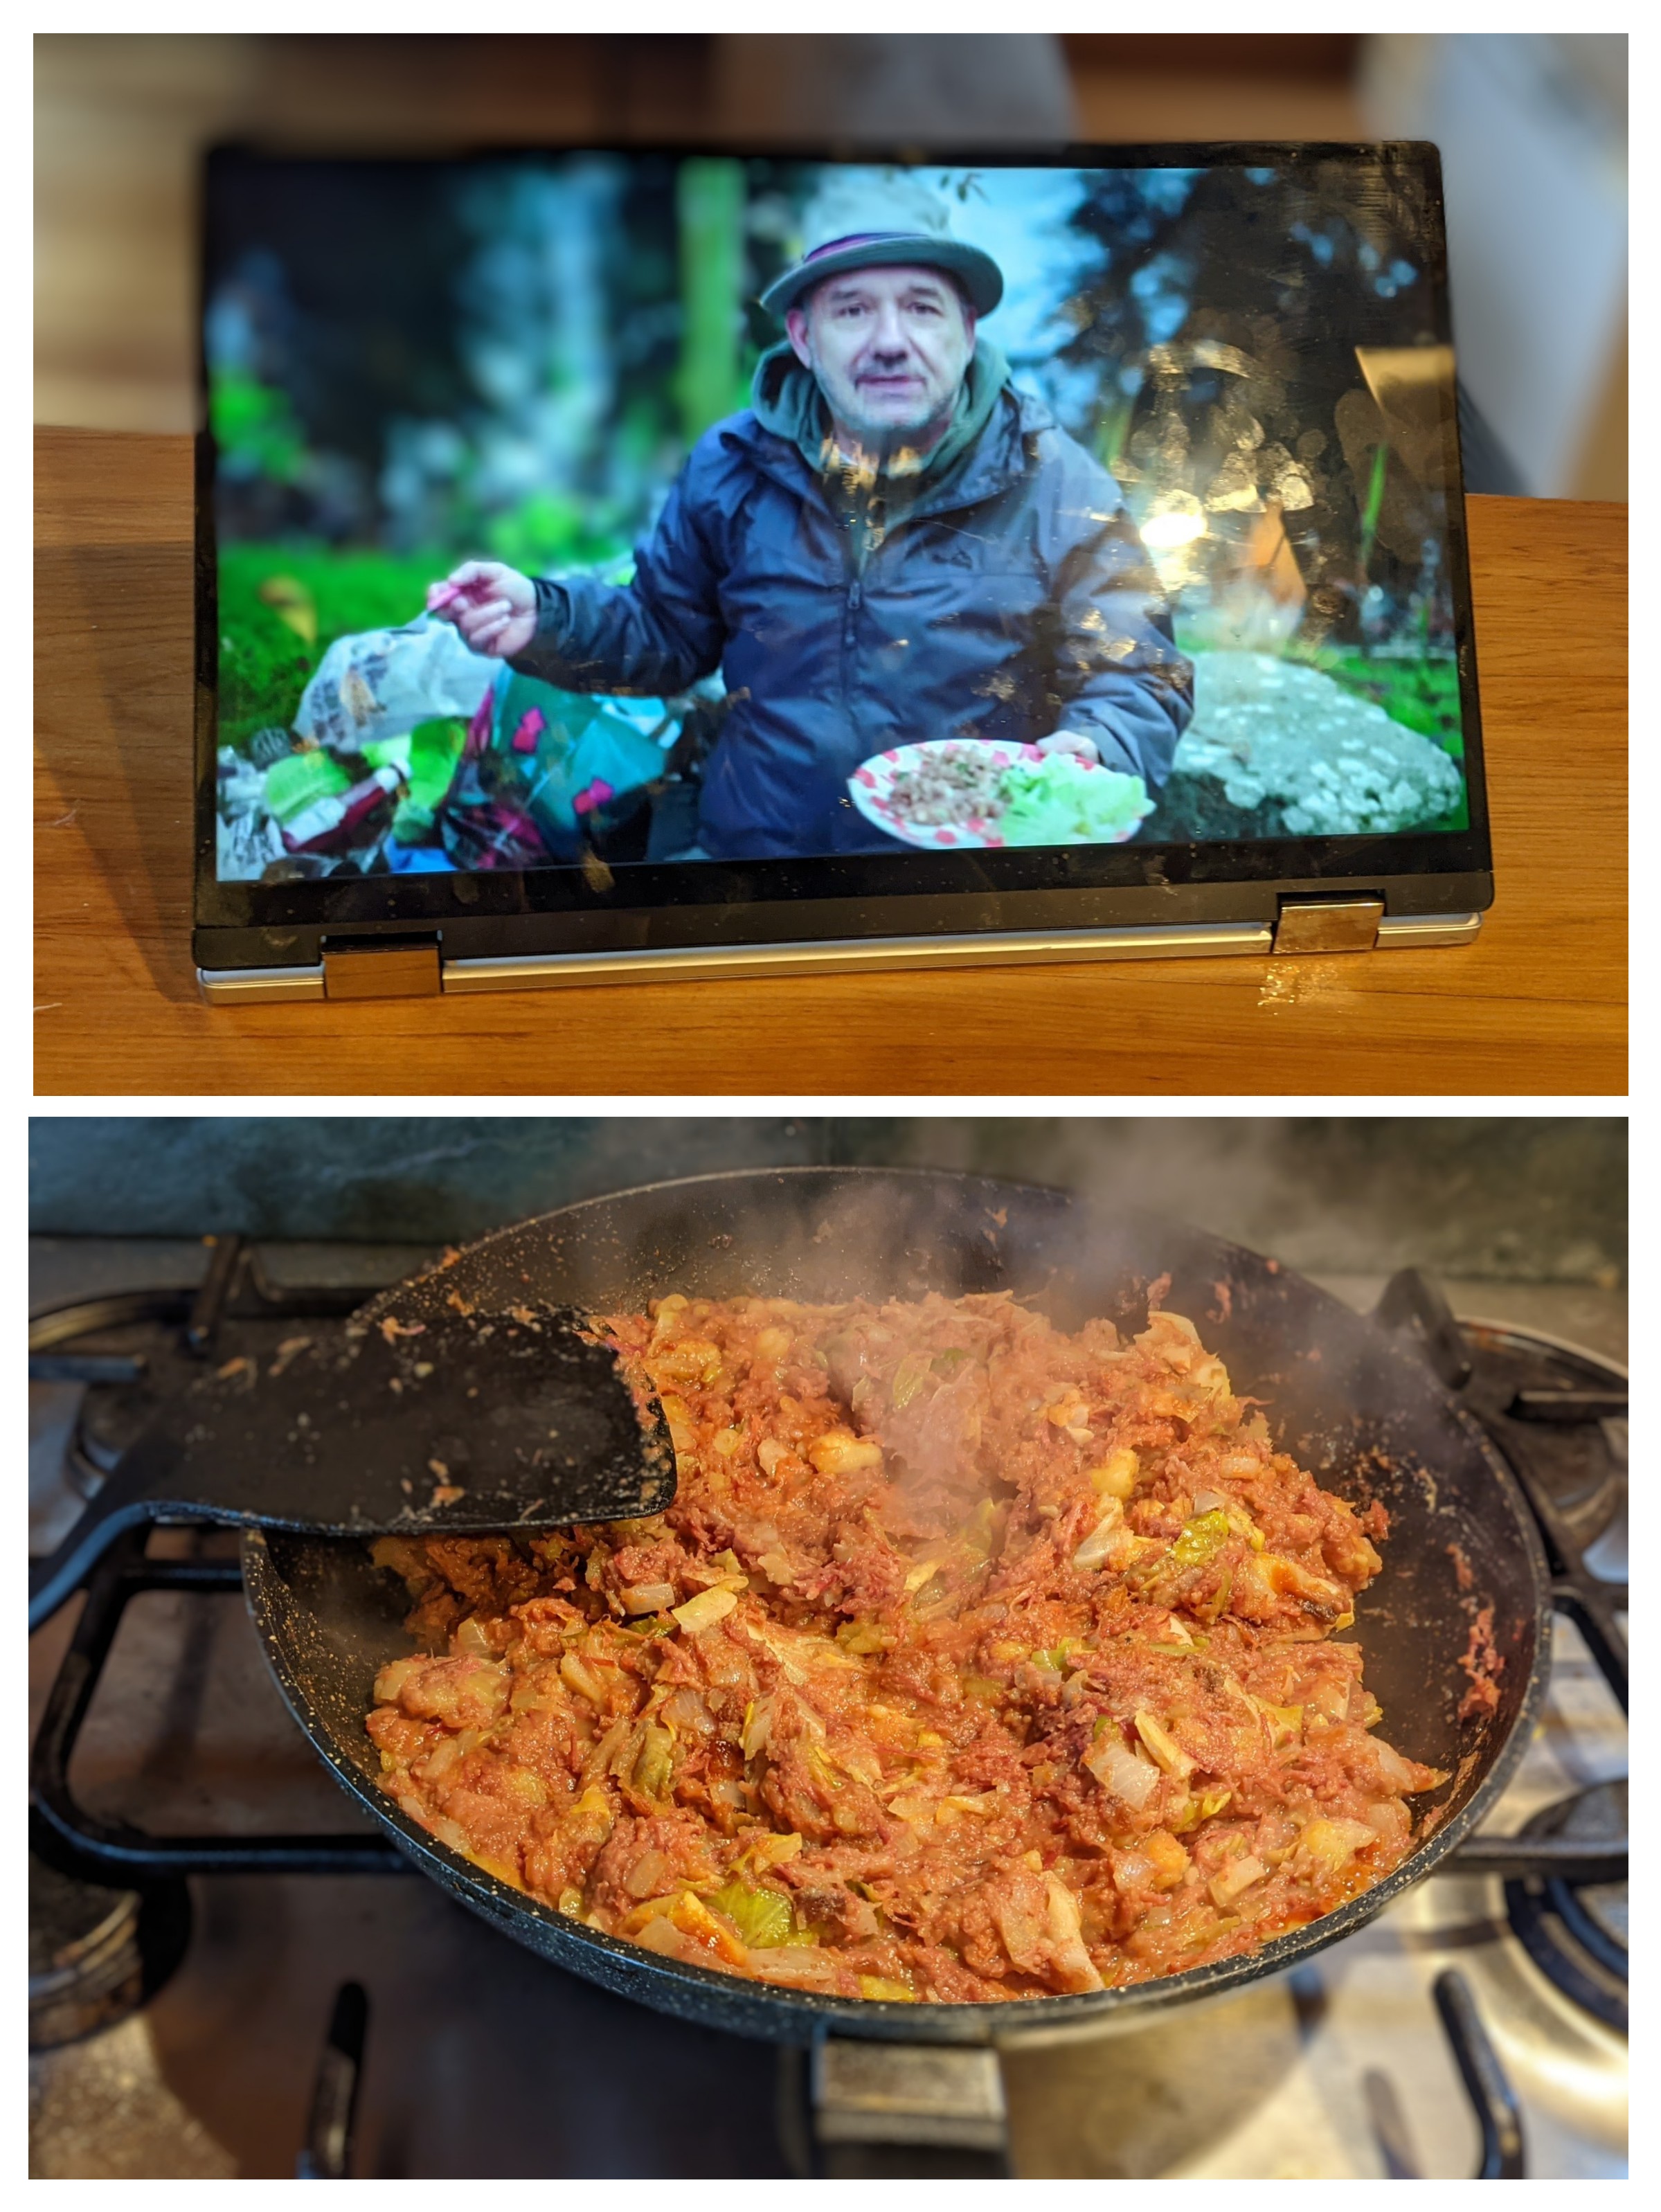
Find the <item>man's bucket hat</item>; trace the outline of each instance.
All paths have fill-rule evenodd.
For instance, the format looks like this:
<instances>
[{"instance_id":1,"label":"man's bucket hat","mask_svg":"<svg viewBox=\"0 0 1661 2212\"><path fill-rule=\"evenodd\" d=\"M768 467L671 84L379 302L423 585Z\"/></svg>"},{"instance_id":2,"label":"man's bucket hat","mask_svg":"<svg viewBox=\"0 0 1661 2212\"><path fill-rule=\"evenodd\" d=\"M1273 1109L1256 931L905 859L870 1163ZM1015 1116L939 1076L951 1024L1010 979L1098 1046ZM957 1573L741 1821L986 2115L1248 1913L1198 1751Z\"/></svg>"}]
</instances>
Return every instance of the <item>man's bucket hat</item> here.
<instances>
[{"instance_id":1,"label":"man's bucket hat","mask_svg":"<svg viewBox=\"0 0 1661 2212\"><path fill-rule=\"evenodd\" d=\"M942 270L958 280L978 317L989 314L1000 302L1004 287L1001 270L988 253L951 235L946 210L927 188L907 179L894 179L871 191L830 189L808 210L803 256L762 294L762 306L781 318L819 282L848 270L876 266L923 266Z\"/></svg>"}]
</instances>

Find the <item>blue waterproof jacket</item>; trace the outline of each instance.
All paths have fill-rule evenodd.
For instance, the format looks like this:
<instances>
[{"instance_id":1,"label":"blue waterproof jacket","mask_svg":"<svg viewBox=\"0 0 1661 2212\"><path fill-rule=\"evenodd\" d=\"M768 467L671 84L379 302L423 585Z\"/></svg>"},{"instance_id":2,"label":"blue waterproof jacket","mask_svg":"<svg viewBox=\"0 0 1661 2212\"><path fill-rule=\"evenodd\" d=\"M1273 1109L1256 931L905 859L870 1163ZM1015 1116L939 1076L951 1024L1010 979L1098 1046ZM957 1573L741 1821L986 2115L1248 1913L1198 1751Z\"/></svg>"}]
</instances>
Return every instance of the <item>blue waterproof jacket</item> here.
<instances>
[{"instance_id":1,"label":"blue waterproof jacket","mask_svg":"<svg viewBox=\"0 0 1661 2212\"><path fill-rule=\"evenodd\" d=\"M798 446L745 410L715 425L697 441L625 588L581 577L538 586L538 634L514 665L568 690L672 696L721 669L730 702L700 793L699 845L714 858L745 859L896 849L852 807L847 780L872 755L903 744L952 737L1033 742L1065 726L1092 737L1107 765L1136 772L1158 791L1192 710L1192 665L1175 650L1165 599L1111 475L1058 426L1042 402L1005 385L981 435L938 483L928 483L858 564L846 512Z\"/></svg>"}]
</instances>

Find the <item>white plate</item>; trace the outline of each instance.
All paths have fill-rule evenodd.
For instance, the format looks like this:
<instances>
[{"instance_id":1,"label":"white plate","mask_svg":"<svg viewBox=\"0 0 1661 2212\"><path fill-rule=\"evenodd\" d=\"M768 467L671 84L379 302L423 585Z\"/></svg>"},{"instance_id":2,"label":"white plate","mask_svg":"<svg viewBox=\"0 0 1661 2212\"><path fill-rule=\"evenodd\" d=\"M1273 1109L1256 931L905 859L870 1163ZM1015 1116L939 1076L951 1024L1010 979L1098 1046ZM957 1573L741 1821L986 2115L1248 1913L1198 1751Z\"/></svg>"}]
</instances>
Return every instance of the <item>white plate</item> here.
<instances>
[{"instance_id":1,"label":"white plate","mask_svg":"<svg viewBox=\"0 0 1661 2212\"><path fill-rule=\"evenodd\" d=\"M932 849L975 849L1003 848L1007 841L986 822L975 820L957 825L922 828L904 823L896 813L890 799L894 778L899 772L916 767L928 755L966 752L989 756L1000 769L1021 763L1037 763L1048 757L1037 744L989 744L983 740L945 738L892 749L866 760L849 780L848 787L855 807L868 822L888 835L913 846ZM1085 772L1111 773L1098 763L1075 756ZM1136 824L1118 836L1106 842L1129 842Z\"/></svg>"}]
</instances>

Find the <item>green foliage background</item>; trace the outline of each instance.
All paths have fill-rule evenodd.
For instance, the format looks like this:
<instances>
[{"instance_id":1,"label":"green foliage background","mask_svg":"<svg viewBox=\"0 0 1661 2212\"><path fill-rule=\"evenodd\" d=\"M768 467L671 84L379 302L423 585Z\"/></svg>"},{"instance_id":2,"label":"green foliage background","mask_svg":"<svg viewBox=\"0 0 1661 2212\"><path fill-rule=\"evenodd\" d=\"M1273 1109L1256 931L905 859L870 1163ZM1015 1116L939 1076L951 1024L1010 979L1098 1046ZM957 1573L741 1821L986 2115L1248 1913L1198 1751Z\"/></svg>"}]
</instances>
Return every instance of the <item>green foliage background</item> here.
<instances>
[{"instance_id":1,"label":"green foliage background","mask_svg":"<svg viewBox=\"0 0 1661 2212\"><path fill-rule=\"evenodd\" d=\"M1457 665L1448 659L1427 657L1415 659L1373 658L1361 653L1317 649L1291 657L1305 659L1352 690L1377 702L1396 722L1427 738L1460 763L1463 780L1464 752ZM1469 827L1469 801L1462 781L1462 794L1458 805L1426 828L1435 832L1461 831Z\"/></svg>"},{"instance_id":2,"label":"green foliage background","mask_svg":"<svg viewBox=\"0 0 1661 2212\"><path fill-rule=\"evenodd\" d=\"M344 635L408 623L423 610L426 586L450 565L441 556L235 544L219 551L220 741L240 748L254 731L274 723L290 725L301 693L332 641ZM280 576L302 586L316 608L316 641L309 645L259 596L260 585Z\"/></svg>"}]
</instances>

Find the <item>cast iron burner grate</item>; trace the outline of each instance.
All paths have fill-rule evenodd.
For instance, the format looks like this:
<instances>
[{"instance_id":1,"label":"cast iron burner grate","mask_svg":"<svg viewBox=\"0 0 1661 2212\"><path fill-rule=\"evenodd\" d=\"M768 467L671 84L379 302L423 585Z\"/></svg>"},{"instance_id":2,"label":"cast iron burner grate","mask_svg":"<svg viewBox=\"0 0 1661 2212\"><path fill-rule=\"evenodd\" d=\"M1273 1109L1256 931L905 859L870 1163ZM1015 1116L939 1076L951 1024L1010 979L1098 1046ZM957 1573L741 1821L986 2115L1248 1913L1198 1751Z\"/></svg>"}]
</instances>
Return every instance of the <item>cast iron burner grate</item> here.
<instances>
[{"instance_id":1,"label":"cast iron burner grate","mask_svg":"<svg viewBox=\"0 0 1661 2212\"><path fill-rule=\"evenodd\" d=\"M1537 1966L1565 1995L1624 2034L1628 2027L1628 1893L1626 1882L1582 1883L1539 1877L1508 1881L1504 1887L1510 1924ZM1623 1782L1599 1784L1543 1809L1525 1824L1524 1834L1576 1837L1626 1837L1628 1815L1628 1785Z\"/></svg>"},{"instance_id":2,"label":"cast iron burner grate","mask_svg":"<svg viewBox=\"0 0 1661 2212\"><path fill-rule=\"evenodd\" d=\"M1426 1279L1411 1274L1395 1279L1381 1302L1381 1314L1418 1328L1437 1370L1483 1423L1524 1489L1547 1549L1555 1607L1573 1621L1623 1713L1628 1707L1626 1533L1628 1377L1620 1370L1536 1333L1481 1322L1456 1322ZM1628 2025L1626 1880L1591 1879L1520 1866L1505 1882L1509 1923L1536 1966L1562 1994L1622 2033ZM1623 1782L1595 1785L1534 1814L1521 1833L1528 1841L1621 1839L1627 1835L1627 1789Z\"/></svg>"},{"instance_id":3,"label":"cast iron burner grate","mask_svg":"<svg viewBox=\"0 0 1661 2212\"><path fill-rule=\"evenodd\" d=\"M79 1992L53 1984L73 2033L90 2033L147 2001L183 1954L179 1904L190 1874L409 1872L410 1863L376 1834L162 1837L90 1814L76 1802L67 1778L73 1753L127 1602L143 1590L234 1592L242 1585L234 1558L150 1558L143 1528L119 1542L93 1570L71 1643L49 1694L31 1757L32 1844L55 1916L64 1913L66 1881L100 1893L70 1903L76 1926L148 1922L165 1929L113 1996L107 1963L94 1944L104 1984ZM1415 1334L1433 1368L1486 1428L1520 1481L1547 1548L1554 1607L1574 1622L1624 1712L1628 1704L1624 1538L1626 1376L1577 1349L1524 1330L1456 1320L1432 1280L1406 1269L1387 1284L1375 1313L1384 1326ZM66 1459L74 1487L89 1497L161 1402L209 1358L275 1347L298 1327L340 1320L364 1300L362 1288L277 1286L240 1237L217 1239L199 1289L125 1294L53 1310L30 1322L30 1380L83 1382L88 1388ZM1623 2032L1626 2027L1626 1788L1601 1784L1535 1814L1518 1835L1471 1837L1437 1871L1501 1876L1512 1926L1533 1960L1566 1996ZM837 2086L824 2052L786 2069L783 2132L802 2172L826 2176L1008 2174L1007 2146L986 2140L986 2114L946 2110L934 2063L916 2112L902 2113L905 2047L885 2046L891 2074L877 2117ZM1518 2107L1463 1976L1449 1969L1435 1983L1436 2002L1482 2135L1478 2178L1523 2178L1524 2150ZM362 1991L343 1988L325 2048L301 2172L326 2179L349 2172L350 2118L368 2014Z\"/></svg>"}]
</instances>

